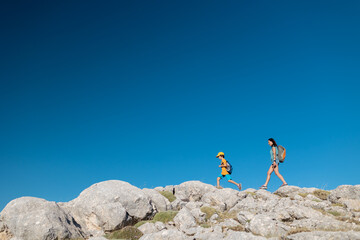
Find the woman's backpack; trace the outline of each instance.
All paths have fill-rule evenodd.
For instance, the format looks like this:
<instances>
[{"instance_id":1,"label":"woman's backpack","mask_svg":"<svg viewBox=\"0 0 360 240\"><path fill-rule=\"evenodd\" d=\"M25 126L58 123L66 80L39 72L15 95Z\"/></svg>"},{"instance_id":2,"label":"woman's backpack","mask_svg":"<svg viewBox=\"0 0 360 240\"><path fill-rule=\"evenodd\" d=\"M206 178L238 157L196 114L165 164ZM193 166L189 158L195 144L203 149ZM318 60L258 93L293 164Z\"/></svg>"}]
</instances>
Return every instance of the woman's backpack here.
<instances>
[{"instance_id":1,"label":"woman's backpack","mask_svg":"<svg viewBox=\"0 0 360 240\"><path fill-rule=\"evenodd\" d=\"M276 148L278 148L278 158L281 163L283 163L285 159L286 155L286 149L282 146L280 145Z\"/></svg>"}]
</instances>

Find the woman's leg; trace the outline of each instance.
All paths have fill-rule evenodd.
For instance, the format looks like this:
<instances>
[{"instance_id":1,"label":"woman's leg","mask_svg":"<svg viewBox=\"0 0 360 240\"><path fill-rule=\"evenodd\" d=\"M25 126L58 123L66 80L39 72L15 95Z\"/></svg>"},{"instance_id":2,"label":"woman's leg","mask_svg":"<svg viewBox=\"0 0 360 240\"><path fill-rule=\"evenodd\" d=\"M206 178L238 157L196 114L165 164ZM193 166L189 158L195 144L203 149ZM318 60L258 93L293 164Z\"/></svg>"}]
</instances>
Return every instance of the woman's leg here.
<instances>
[{"instance_id":1,"label":"woman's leg","mask_svg":"<svg viewBox=\"0 0 360 240\"><path fill-rule=\"evenodd\" d=\"M273 165L271 165L267 173L267 177L266 181L264 185L265 186L267 187L269 181L272 173L274 170Z\"/></svg>"},{"instance_id":2,"label":"woman's leg","mask_svg":"<svg viewBox=\"0 0 360 240\"><path fill-rule=\"evenodd\" d=\"M279 168L277 163L276 166L274 169L275 173L280 179L283 183L283 184L287 184L283 177L279 172Z\"/></svg>"}]
</instances>

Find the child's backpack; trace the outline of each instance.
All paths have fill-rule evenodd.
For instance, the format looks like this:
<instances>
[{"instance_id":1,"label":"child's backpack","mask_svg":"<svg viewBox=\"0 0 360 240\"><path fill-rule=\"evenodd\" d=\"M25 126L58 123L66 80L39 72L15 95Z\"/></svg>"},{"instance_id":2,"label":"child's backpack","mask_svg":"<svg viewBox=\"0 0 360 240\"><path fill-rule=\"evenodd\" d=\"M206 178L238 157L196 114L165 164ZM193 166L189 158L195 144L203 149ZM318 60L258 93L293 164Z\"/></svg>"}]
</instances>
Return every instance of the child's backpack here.
<instances>
[{"instance_id":1,"label":"child's backpack","mask_svg":"<svg viewBox=\"0 0 360 240\"><path fill-rule=\"evenodd\" d=\"M286 155L286 150L283 146L279 145L278 148L278 158L281 163L283 163L285 159Z\"/></svg>"},{"instance_id":2,"label":"child's backpack","mask_svg":"<svg viewBox=\"0 0 360 240\"><path fill-rule=\"evenodd\" d=\"M229 164L231 163L227 161L226 171L230 174L232 174L233 168L231 164Z\"/></svg>"}]
</instances>

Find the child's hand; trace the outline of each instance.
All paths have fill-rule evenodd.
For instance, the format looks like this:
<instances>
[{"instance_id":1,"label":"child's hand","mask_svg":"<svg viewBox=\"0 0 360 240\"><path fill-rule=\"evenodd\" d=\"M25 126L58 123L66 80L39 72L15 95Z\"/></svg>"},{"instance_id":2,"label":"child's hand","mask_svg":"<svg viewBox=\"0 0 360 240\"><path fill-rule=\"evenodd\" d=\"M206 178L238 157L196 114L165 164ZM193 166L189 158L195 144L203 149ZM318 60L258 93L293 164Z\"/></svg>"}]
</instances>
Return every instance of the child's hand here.
<instances>
[{"instance_id":1,"label":"child's hand","mask_svg":"<svg viewBox=\"0 0 360 240\"><path fill-rule=\"evenodd\" d=\"M223 165L219 165L220 169L222 166Z\"/></svg>"}]
</instances>

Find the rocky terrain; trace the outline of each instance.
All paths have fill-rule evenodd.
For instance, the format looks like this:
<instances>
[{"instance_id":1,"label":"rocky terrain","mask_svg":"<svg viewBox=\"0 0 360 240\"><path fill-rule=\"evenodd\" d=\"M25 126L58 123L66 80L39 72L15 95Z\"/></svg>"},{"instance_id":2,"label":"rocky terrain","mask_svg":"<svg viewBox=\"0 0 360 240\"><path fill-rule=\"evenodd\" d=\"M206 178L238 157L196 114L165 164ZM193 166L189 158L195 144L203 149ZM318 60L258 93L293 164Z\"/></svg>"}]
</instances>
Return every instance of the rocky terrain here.
<instances>
[{"instance_id":1,"label":"rocky terrain","mask_svg":"<svg viewBox=\"0 0 360 240\"><path fill-rule=\"evenodd\" d=\"M218 189L211 185L196 181L190 181L174 186L158 187L154 189L140 189L126 182L113 180L97 183L86 189L74 200L64 203L58 203L32 197L24 197L13 200L4 208L0 215L0 240L50 240L71 239L75 240L88 239L94 240L117 239L164 240L208 240L225 239L229 240L246 239L287 239L291 240L314 239L360 239L360 185L342 185L331 191L326 191L314 188L301 188L294 186L283 187L272 193L265 190L246 189L240 192L229 188Z\"/></svg>"}]
</instances>

